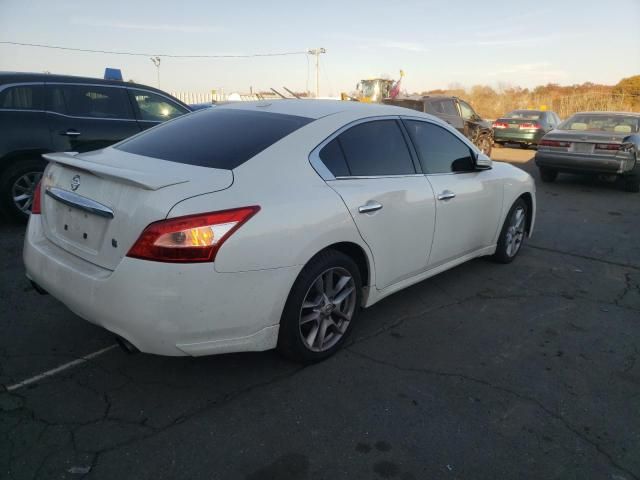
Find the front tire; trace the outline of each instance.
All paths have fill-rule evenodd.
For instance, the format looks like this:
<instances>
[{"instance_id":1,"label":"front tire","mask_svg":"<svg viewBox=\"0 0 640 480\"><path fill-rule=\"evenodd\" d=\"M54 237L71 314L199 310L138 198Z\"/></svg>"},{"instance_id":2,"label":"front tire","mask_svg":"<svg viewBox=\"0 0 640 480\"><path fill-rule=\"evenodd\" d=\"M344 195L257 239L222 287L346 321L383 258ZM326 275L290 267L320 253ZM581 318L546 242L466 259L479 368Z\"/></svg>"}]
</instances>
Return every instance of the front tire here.
<instances>
[{"instance_id":1,"label":"front tire","mask_svg":"<svg viewBox=\"0 0 640 480\"><path fill-rule=\"evenodd\" d=\"M360 308L362 296L362 282L358 266L350 257L336 250L326 250L315 256L304 268L295 281L284 308L280 324L278 343L278 351L288 358L301 363L312 363L320 361L332 355L341 348L350 333Z\"/></svg>"},{"instance_id":2,"label":"front tire","mask_svg":"<svg viewBox=\"0 0 640 480\"><path fill-rule=\"evenodd\" d=\"M626 178L628 179L624 179L624 190L627 192L636 193L640 192L640 180L633 178Z\"/></svg>"},{"instance_id":3,"label":"front tire","mask_svg":"<svg viewBox=\"0 0 640 480\"><path fill-rule=\"evenodd\" d=\"M484 154L488 156L490 156L493 142L489 135L485 134L486 135L481 135L478 139L476 145L480 151Z\"/></svg>"},{"instance_id":4,"label":"front tire","mask_svg":"<svg viewBox=\"0 0 640 480\"><path fill-rule=\"evenodd\" d=\"M540 167L539 170L540 172L540 176L543 182L548 183L554 182L556 179L558 174L557 170L550 169L546 167Z\"/></svg>"},{"instance_id":5,"label":"front tire","mask_svg":"<svg viewBox=\"0 0 640 480\"><path fill-rule=\"evenodd\" d=\"M496 251L492 258L497 262L505 264L513 261L519 252L526 235L528 212L528 204L520 197L513 205L508 213L501 231Z\"/></svg>"}]
</instances>

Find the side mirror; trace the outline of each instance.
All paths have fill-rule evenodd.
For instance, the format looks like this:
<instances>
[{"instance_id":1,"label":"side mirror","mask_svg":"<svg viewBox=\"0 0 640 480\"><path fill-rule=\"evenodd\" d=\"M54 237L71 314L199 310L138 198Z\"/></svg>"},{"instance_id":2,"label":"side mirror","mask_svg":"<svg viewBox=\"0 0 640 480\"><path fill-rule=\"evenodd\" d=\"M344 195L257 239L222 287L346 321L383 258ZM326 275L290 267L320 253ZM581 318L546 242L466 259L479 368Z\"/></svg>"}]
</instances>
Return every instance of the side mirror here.
<instances>
[{"instance_id":1,"label":"side mirror","mask_svg":"<svg viewBox=\"0 0 640 480\"><path fill-rule=\"evenodd\" d=\"M492 161L490 157L485 154L481 152L480 152L476 154L475 159L475 166L476 170L484 170L491 169L492 167Z\"/></svg>"}]
</instances>

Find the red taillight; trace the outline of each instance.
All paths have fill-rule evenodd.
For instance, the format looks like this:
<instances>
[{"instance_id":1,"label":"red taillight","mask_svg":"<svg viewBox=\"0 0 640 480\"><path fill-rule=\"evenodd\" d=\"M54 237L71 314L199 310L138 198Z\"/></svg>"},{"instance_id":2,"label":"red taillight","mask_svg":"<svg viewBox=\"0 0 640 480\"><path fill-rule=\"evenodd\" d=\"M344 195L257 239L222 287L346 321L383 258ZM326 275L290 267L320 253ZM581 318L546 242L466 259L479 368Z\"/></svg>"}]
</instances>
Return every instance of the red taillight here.
<instances>
[{"instance_id":1,"label":"red taillight","mask_svg":"<svg viewBox=\"0 0 640 480\"><path fill-rule=\"evenodd\" d=\"M542 127L540 124L536 123L523 123L518 127L521 129L541 129Z\"/></svg>"},{"instance_id":2,"label":"red taillight","mask_svg":"<svg viewBox=\"0 0 640 480\"><path fill-rule=\"evenodd\" d=\"M497 121L492 124L493 128L501 129L505 129L508 128L508 124L504 122Z\"/></svg>"},{"instance_id":3,"label":"red taillight","mask_svg":"<svg viewBox=\"0 0 640 480\"><path fill-rule=\"evenodd\" d=\"M564 142L553 140L542 139L539 143L539 146L559 147L563 148L567 148L570 146L570 142Z\"/></svg>"},{"instance_id":4,"label":"red taillight","mask_svg":"<svg viewBox=\"0 0 640 480\"><path fill-rule=\"evenodd\" d=\"M205 262L213 262L220 247L237 229L261 209L257 205L229 210L185 216L155 222L146 227L127 255L129 257L162 262L188 263Z\"/></svg>"},{"instance_id":5,"label":"red taillight","mask_svg":"<svg viewBox=\"0 0 640 480\"><path fill-rule=\"evenodd\" d=\"M33 196L31 212L32 215L41 214L41 182L39 181L36 186L33 193Z\"/></svg>"},{"instance_id":6,"label":"red taillight","mask_svg":"<svg viewBox=\"0 0 640 480\"><path fill-rule=\"evenodd\" d=\"M621 145L619 144L604 144L600 143L595 145L595 149L598 150L616 151L621 149Z\"/></svg>"}]
</instances>

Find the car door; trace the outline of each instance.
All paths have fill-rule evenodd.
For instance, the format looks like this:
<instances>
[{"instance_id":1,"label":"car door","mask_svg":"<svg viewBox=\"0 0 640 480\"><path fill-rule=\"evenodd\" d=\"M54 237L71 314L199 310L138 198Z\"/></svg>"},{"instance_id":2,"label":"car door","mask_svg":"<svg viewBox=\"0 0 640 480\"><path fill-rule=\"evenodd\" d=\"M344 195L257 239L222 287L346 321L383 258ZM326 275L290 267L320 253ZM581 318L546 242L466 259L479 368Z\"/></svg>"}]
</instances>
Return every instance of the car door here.
<instances>
[{"instance_id":1,"label":"car door","mask_svg":"<svg viewBox=\"0 0 640 480\"><path fill-rule=\"evenodd\" d=\"M428 267L433 268L493 244L502 208L503 187L501 178L492 170L476 170L472 147L463 139L439 125L423 120L405 118L403 121L417 152L423 170L434 191L436 200L436 220L433 244Z\"/></svg>"},{"instance_id":2,"label":"car door","mask_svg":"<svg viewBox=\"0 0 640 480\"><path fill-rule=\"evenodd\" d=\"M146 129L168 120L190 112L185 107L167 97L151 91L135 88L128 88L131 101L134 106L137 120L141 129Z\"/></svg>"},{"instance_id":3,"label":"car door","mask_svg":"<svg viewBox=\"0 0 640 480\"><path fill-rule=\"evenodd\" d=\"M464 123L462 117L461 117L455 102L452 98L434 98L432 99L428 99L427 104L426 112L436 116L440 118L459 131L464 134Z\"/></svg>"},{"instance_id":4,"label":"car door","mask_svg":"<svg viewBox=\"0 0 640 480\"><path fill-rule=\"evenodd\" d=\"M372 251L376 275L376 288L382 289L425 270L427 266L435 222L435 202L432 189L424 177L416 172L416 164L408 146L408 139L398 118L384 118L361 122L350 126L325 142L319 149L319 158L336 178L326 181L343 199L363 239Z\"/></svg>"},{"instance_id":5,"label":"car door","mask_svg":"<svg viewBox=\"0 0 640 480\"><path fill-rule=\"evenodd\" d=\"M47 97L47 115L54 151L67 151L84 152L103 148L138 133L140 129L133 115L133 110L124 88L116 86L89 84L72 84L52 83L46 85Z\"/></svg>"}]
</instances>

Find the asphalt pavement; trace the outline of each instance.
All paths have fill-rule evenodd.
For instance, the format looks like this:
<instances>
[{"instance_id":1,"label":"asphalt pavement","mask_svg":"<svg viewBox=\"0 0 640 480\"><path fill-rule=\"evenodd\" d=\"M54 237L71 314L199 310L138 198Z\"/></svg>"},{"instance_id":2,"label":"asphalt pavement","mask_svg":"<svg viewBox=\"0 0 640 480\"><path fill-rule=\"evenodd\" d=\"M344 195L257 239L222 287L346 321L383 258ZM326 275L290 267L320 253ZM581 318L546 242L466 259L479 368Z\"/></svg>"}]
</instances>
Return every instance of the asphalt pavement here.
<instances>
[{"instance_id":1,"label":"asphalt pavement","mask_svg":"<svg viewBox=\"0 0 640 480\"><path fill-rule=\"evenodd\" d=\"M24 226L0 224L0 478L15 479L305 479L640 479L640 281L640 194L625 193L616 185L585 177L561 175L554 184L541 184L529 150L496 149L493 158L509 161L534 174L538 190L538 214L535 232L514 263L502 266L481 258L413 286L364 311L347 347L324 363L304 367L282 359L274 352L239 354L199 358L167 358L142 354L130 355L115 347L111 334L76 317L53 298L37 294L25 279L21 256Z\"/></svg>"}]
</instances>

